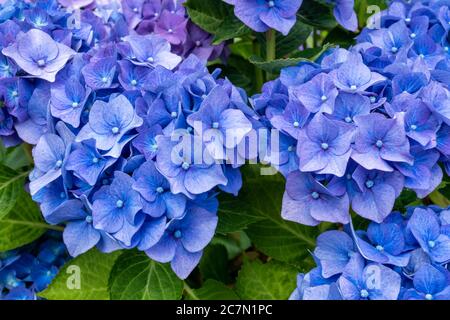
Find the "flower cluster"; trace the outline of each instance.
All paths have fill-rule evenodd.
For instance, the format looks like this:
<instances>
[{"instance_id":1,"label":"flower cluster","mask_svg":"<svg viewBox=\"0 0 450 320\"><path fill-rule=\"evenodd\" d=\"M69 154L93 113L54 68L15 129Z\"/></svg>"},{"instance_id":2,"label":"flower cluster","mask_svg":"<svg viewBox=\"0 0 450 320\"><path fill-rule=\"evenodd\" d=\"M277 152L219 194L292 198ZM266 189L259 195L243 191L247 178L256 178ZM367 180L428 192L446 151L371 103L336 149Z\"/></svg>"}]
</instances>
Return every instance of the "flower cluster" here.
<instances>
[{"instance_id":1,"label":"flower cluster","mask_svg":"<svg viewBox=\"0 0 450 320\"><path fill-rule=\"evenodd\" d=\"M206 32L190 21L186 14L183 4L184 0L122 0L122 5L123 13L130 31L134 30L139 34L143 35L152 33L167 40L172 45L172 52L183 57L188 57L191 53L203 60L213 60L220 57L225 59L227 52L224 42L218 45L213 45L213 36Z\"/></svg>"},{"instance_id":2,"label":"flower cluster","mask_svg":"<svg viewBox=\"0 0 450 320\"><path fill-rule=\"evenodd\" d=\"M199 31L201 45L182 53L190 55L185 59L173 52L178 45L186 47L186 19L183 8L173 1L137 1L135 8L132 1L123 1L123 13L93 4L78 13L82 19L73 23L73 29L62 27L72 19L68 12L48 1L39 1L34 5L14 6L12 18L0 25L3 60L8 70L15 70L1 81L7 109L23 111L23 119L10 121L20 138L34 147L32 153L35 167L30 176L29 190L34 200L39 203L44 217L49 224L65 224L63 239L71 256L80 255L95 246L103 252L135 248L146 252L149 257L160 262L169 262L179 278L186 278L200 260L203 249L213 237L217 223L217 193L219 189L236 195L242 184L238 163L228 164L231 153L251 130L254 115L248 106L245 92L224 79L218 79L219 70L211 74L205 64L216 49L206 49L210 37ZM9 105L8 94L13 94L15 104ZM232 139L222 138L231 131Z\"/></svg>"},{"instance_id":3,"label":"flower cluster","mask_svg":"<svg viewBox=\"0 0 450 320\"><path fill-rule=\"evenodd\" d=\"M36 293L45 289L56 275L61 266L69 259L68 254L64 245L61 240L61 233L49 232L36 241L23 247L9 251L4 252L0 252L0 300L33 300L37 299Z\"/></svg>"},{"instance_id":4,"label":"flower cluster","mask_svg":"<svg viewBox=\"0 0 450 320\"><path fill-rule=\"evenodd\" d=\"M297 287L289 298L296 300L444 300L450 299L450 272L448 266L450 259L450 208L444 209L433 206L428 207L410 207L405 214L394 212L381 224L371 222L367 229L355 231L352 225L345 226L344 231L335 230L323 232L317 239L317 246L312 254L318 266L306 274L299 274L297 278Z\"/></svg>"},{"instance_id":5,"label":"flower cluster","mask_svg":"<svg viewBox=\"0 0 450 320\"><path fill-rule=\"evenodd\" d=\"M142 79L142 65L153 66L160 65L172 70L183 58L193 53L202 60L214 59L225 54L224 45L212 46L212 36L192 24L186 16L184 10L177 1L136 1L136 7L132 6L132 1L123 1L122 5L115 1L58 1L47 1L41 0L33 2L10 0L0 5L0 95L3 108L0 111L0 136L5 146L13 146L23 141L35 144L40 136L45 132L50 110L47 106L50 95L49 82L54 83L57 75L62 69L66 76L65 81L59 81L59 86L52 86L52 98L51 115L61 119L76 127L81 114L94 95L93 91L101 89L113 89L118 81L125 84L127 90L140 87ZM99 50L104 50L101 61L92 60L93 53ZM92 62L81 72L88 86L84 88L84 83L79 83L81 69L88 61ZM144 12L144 18L140 19L133 11ZM118 54L125 60L118 63ZM101 45L106 43L110 44L108 49ZM173 24L177 25L173 29L169 28ZM128 54L136 54L133 58Z\"/></svg>"},{"instance_id":6,"label":"flower cluster","mask_svg":"<svg viewBox=\"0 0 450 320\"><path fill-rule=\"evenodd\" d=\"M278 31L286 36L295 24L297 19L297 12L301 7L303 0L222 0L225 2L234 6L234 13L242 22L256 32L264 32L273 29ZM356 31L358 27L358 23L356 14L353 9L354 5L354 0L327 0L326 3L333 6L333 13L338 23L346 29L352 31Z\"/></svg>"},{"instance_id":7,"label":"flower cluster","mask_svg":"<svg viewBox=\"0 0 450 320\"><path fill-rule=\"evenodd\" d=\"M361 216L380 223L390 214L396 199L404 188L413 189L421 199L432 192L441 182L443 175L439 162L450 172L450 109L448 37L448 6L440 1L432 1L426 5L421 2L410 4L397 1L378 17L381 29L365 29L359 37L356 45L348 50L338 48L327 51L317 63L305 63L282 70L280 78L265 84L262 93L252 97L253 106L266 120L267 125L280 131L280 150L266 158L288 179L283 201L282 216L286 219L308 225L316 225L323 221L345 224L349 222L350 207Z\"/></svg>"}]
</instances>

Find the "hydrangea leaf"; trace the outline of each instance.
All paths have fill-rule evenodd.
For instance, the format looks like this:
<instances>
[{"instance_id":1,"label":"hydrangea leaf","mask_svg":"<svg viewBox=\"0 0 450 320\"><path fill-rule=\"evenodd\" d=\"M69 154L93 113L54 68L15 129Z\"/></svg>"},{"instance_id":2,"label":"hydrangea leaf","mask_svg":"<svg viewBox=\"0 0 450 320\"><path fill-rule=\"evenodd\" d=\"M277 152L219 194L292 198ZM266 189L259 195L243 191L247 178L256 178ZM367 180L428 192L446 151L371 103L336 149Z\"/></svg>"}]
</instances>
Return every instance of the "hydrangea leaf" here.
<instances>
[{"instance_id":1,"label":"hydrangea leaf","mask_svg":"<svg viewBox=\"0 0 450 320\"><path fill-rule=\"evenodd\" d=\"M313 0L304 0L298 14L301 20L309 25L323 29L331 29L335 27L337 23L332 13L331 7L324 4L319 1Z\"/></svg>"},{"instance_id":2,"label":"hydrangea leaf","mask_svg":"<svg viewBox=\"0 0 450 320\"><path fill-rule=\"evenodd\" d=\"M109 300L109 295L108 282L110 273L114 263L120 255L120 251L107 254L99 252L97 249L93 249L77 257L65 264L50 286L39 294L41 297L52 300ZM79 280L80 288L77 289L76 277L79 270Z\"/></svg>"},{"instance_id":3,"label":"hydrangea leaf","mask_svg":"<svg viewBox=\"0 0 450 320\"><path fill-rule=\"evenodd\" d=\"M227 249L228 260L232 260L250 247L252 246L251 241L248 237L245 232L241 231L236 232L225 234L227 235L218 234L212 239L212 244L217 244L222 245Z\"/></svg>"},{"instance_id":4,"label":"hydrangea leaf","mask_svg":"<svg viewBox=\"0 0 450 320\"><path fill-rule=\"evenodd\" d=\"M44 232L50 229L55 229L59 230L59 227L46 224L42 217L38 206L31 198L29 194L22 190L13 208L0 221L0 251L10 250L24 245L29 243L40 237Z\"/></svg>"},{"instance_id":5,"label":"hydrangea leaf","mask_svg":"<svg viewBox=\"0 0 450 320\"><path fill-rule=\"evenodd\" d=\"M19 173L12 169L4 165L0 165L0 219L2 219L5 215L9 213L14 206L23 187L25 178L28 174L28 172Z\"/></svg>"},{"instance_id":6,"label":"hydrangea leaf","mask_svg":"<svg viewBox=\"0 0 450 320\"><path fill-rule=\"evenodd\" d=\"M246 259L243 266L238 275L236 286L236 292L242 300L286 300L295 287L295 281L298 270L292 266L273 260L264 264L260 260L250 261Z\"/></svg>"},{"instance_id":7,"label":"hydrangea leaf","mask_svg":"<svg viewBox=\"0 0 450 320\"><path fill-rule=\"evenodd\" d=\"M226 286L222 283L212 279L208 279L201 288L195 289L190 289L190 291L186 290L188 294L186 296L187 300L239 300L238 295L230 288Z\"/></svg>"},{"instance_id":8,"label":"hydrangea leaf","mask_svg":"<svg viewBox=\"0 0 450 320\"><path fill-rule=\"evenodd\" d=\"M284 188L284 179L279 175L260 175L259 166L248 166L243 169L244 186L237 197L228 197L221 199L219 209L219 232L234 231L245 228L247 234L258 249L267 255L279 260L301 265L308 254L308 249L314 248L315 240L319 229L302 225L284 220L280 215L282 199Z\"/></svg>"},{"instance_id":9,"label":"hydrangea leaf","mask_svg":"<svg viewBox=\"0 0 450 320\"><path fill-rule=\"evenodd\" d=\"M228 272L228 256L226 248L222 245L217 244L213 244L208 246L205 250L201 261L200 262L199 266L202 276L204 280L211 279L219 281L225 283L229 283L230 279Z\"/></svg>"},{"instance_id":10,"label":"hydrangea leaf","mask_svg":"<svg viewBox=\"0 0 450 320\"><path fill-rule=\"evenodd\" d=\"M206 31L215 35L213 44L218 44L222 42L233 38L242 36L250 32L250 29L235 17L232 6L226 4L220 0L211 0L206 2L201 0L189 0L184 4L187 8L188 14L192 21Z\"/></svg>"},{"instance_id":11,"label":"hydrangea leaf","mask_svg":"<svg viewBox=\"0 0 450 320\"><path fill-rule=\"evenodd\" d=\"M117 260L112 270L109 283L111 299L118 300L176 300L182 298L183 282L175 274L171 269L169 264L163 264L153 261L144 252L126 251Z\"/></svg>"}]
</instances>

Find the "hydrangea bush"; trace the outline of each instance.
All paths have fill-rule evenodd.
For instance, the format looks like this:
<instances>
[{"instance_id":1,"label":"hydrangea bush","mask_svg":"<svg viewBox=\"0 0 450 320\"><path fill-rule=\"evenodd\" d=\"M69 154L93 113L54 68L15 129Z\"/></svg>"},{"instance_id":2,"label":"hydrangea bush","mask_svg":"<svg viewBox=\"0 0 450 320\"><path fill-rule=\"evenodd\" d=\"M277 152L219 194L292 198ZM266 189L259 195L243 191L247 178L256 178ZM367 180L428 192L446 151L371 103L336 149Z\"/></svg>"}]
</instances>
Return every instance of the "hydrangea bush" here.
<instances>
[{"instance_id":1,"label":"hydrangea bush","mask_svg":"<svg viewBox=\"0 0 450 320\"><path fill-rule=\"evenodd\" d=\"M8 0L0 6L0 136L2 141L0 175L0 287L4 299L258 299L447 299L449 289L447 263L450 259L450 235L447 230L449 202L450 142L450 110L448 38L449 4L439 1L395 2L290 0L260 1L207 0L40 1ZM40 245L44 231L62 232L62 236ZM77 291L67 289L72 276L83 281ZM72 258L52 281L65 259L65 249ZM370 3L381 9L373 15L366 10Z\"/></svg>"}]
</instances>

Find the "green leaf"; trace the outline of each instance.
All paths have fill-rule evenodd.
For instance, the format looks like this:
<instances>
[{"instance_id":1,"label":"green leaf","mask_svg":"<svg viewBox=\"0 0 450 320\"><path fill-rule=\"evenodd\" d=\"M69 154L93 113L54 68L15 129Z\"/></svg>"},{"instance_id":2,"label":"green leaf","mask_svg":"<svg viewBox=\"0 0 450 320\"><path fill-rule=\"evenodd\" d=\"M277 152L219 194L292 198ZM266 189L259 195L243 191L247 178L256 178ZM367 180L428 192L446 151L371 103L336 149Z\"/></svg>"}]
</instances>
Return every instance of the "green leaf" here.
<instances>
[{"instance_id":1,"label":"green leaf","mask_svg":"<svg viewBox=\"0 0 450 320\"><path fill-rule=\"evenodd\" d=\"M305 263L305 257L309 257L308 250L314 249L318 228L310 227L284 220L281 216L281 208L282 198L285 187L284 178L280 175L260 175L260 166L249 165L243 168L243 187L238 197L228 198L226 202L220 201L219 210L219 230L237 230L245 228L245 231L257 248L265 254L278 260L300 265Z\"/></svg>"},{"instance_id":2,"label":"green leaf","mask_svg":"<svg viewBox=\"0 0 450 320\"><path fill-rule=\"evenodd\" d=\"M251 247L251 242L245 232L239 231L240 232L227 233L226 235L218 234L214 237L211 243L213 244L217 244L221 245L225 247L227 251L228 259L229 260L233 259L239 255L250 247Z\"/></svg>"},{"instance_id":3,"label":"green leaf","mask_svg":"<svg viewBox=\"0 0 450 320\"><path fill-rule=\"evenodd\" d=\"M190 289L192 290L187 296L187 300L239 300L239 298L235 292L230 288L226 286L222 283L215 280L210 279L205 282L201 288L197 289Z\"/></svg>"},{"instance_id":4,"label":"green leaf","mask_svg":"<svg viewBox=\"0 0 450 320\"><path fill-rule=\"evenodd\" d=\"M97 249L93 249L67 262L48 288L39 294L41 297L52 300L107 300L110 298L108 284L110 273L115 262L122 252L119 251L107 254L99 252ZM80 275L80 287L73 286L76 282L76 274L79 269Z\"/></svg>"},{"instance_id":5,"label":"green leaf","mask_svg":"<svg viewBox=\"0 0 450 320\"><path fill-rule=\"evenodd\" d=\"M252 31L240 21L234 14L232 6L227 4L220 0L210 0L206 1L202 0L188 0L184 5L187 7L188 15L193 22L208 32L215 35L213 42L213 44L218 44L224 41L245 35L246 34Z\"/></svg>"},{"instance_id":6,"label":"green leaf","mask_svg":"<svg viewBox=\"0 0 450 320\"><path fill-rule=\"evenodd\" d=\"M4 165L0 164L0 219L2 219L5 215L9 213L14 206L24 186L24 181L29 172L25 172L19 173Z\"/></svg>"},{"instance_id":7,"label":"green leaf","mask_svg":"<svg viewBox=\"0 0 450 320\"><path fill-rule=\"evenodd\" d=\"M216 244L210 244L205 250L199 265L200 270L204 280L209 279L213 279L225 283L230 283L230 277L228 273L228 256L226 248L222 245Z\"/></svg>"},{"instance_id":8,"label":"green leaf","mask_svg":"<svg viewBox=\"0 0 450 320\"><path fill-rule=\"evenodd\" d=\"M63 229L59 227L46 224L37 205L26 191L22 190L16 203L12 210L3 217L0 221L0 251L10 250L24 245L29 243L40 237L44 232L50 229L59 230Z\"/></svg>"},{"instance_id":9,"label":"green leaf","mask_svg":"<svg viewBox=\"0 0 450 320\"><path fill-rule=\"evenodd\" d=\"M303 61L309 61L308 59L302 58L287 58L277 59L270 61L266 61L261 58L262 57L255 56L251 56L249 59L250 63L251 63L257 67L267 72L272 74L276 74L280 72L283 68L296 65Z\"/></svg>"},{"instance_id":10,"label":"green leaf","mask_svg":"<svg viewBox=\"0 0 450 320\"><path fill-rule=\"evenodd\" d=\"M125 251L117 260L111 273L110 282L110 291L111 299L118 300L176 300L181 298L183 287L183 281L178 278L171 269L169 264L161 264L150 259L145 253L134 251Z\"/></svg>"},{"instance_id":11,"label":"green leaf","mask_svg":"<svg viewBox=\"0 0 450 320\"><path fill-rule=\"evenodd\" d=\"M298 271L297 269L289 265L273 260L263 264L260 260L250 261L246 259L241 270L239 272L236 284L236 292L242 300L286 300L290 295L296 286L296 278Z\"/></svg>"},{"instance_id":12,"label":"green leaf","mask_svg":"<svg viewBox=\"0 0 450 320\"><path fill-rule=\"evenodd\" d=\"M328 30L332 29L336 27L337 23L332 13L331 5L329 6L314 0L304 0L300 9L298 15L303 22L309 25L320 28L322 30Z\"/></svg>"}]
</instances>

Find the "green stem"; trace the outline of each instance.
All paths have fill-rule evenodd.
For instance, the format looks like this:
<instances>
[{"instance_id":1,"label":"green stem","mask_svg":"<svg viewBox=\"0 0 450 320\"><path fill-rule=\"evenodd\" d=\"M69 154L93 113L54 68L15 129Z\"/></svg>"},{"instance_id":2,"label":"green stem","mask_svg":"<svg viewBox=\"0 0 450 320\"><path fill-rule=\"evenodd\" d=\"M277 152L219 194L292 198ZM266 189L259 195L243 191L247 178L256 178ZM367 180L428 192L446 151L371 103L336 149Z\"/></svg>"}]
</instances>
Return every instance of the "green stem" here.
<instances>
[{"instance_id":1,"label":"green stem","mask_svg":"<svg viewBox=\"0 0 450 320\"><path fill-rule=\"evenodd\" d=\"M276 59L276 35L275 30L271 29L269 29L266 33L266 61L270 62ZM270 80L271 78L271 74L267 72L267 79L265 80Z\"/></svg>"},{"instance_id":2,"label":"green stem","mask_svg":"<svg viewBox=\"0 0 450 320\"><path fill-rule=\"evenodd\" d=\"M189 296L194 300L200 300L200 299L194 292L186 282L184 282L184 290L188 296Z\"/></svg>"},{"instance_id":3,"label":"green stem","mask_svg":"<svg viewBox=\"0 0 450 320\"><path fill-rule=\"evenodd\" d=\"M448 199L438 191L440 189L438 189L434 191L429 195L430 200L435 204L443 208L450 206L450 200Z\"/></svg>"}]
</instances>

